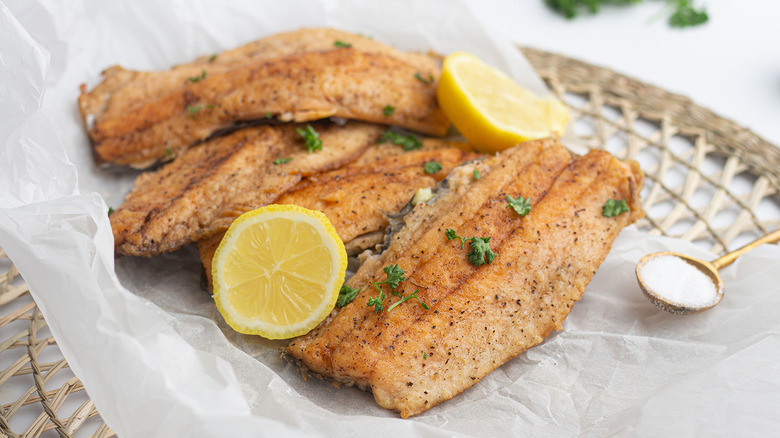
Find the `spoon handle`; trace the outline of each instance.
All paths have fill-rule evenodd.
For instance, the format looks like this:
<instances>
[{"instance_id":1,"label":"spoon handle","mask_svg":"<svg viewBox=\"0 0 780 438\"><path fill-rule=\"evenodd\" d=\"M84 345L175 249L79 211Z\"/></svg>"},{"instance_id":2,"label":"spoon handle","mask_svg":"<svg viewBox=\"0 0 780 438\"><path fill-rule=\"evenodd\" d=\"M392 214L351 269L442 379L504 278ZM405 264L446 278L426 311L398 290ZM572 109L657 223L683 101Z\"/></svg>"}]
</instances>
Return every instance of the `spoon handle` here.
<instances>
[{"instance_id":1,"label":"spoon handle","mask_svg":"<svg viewBox=\"0 0 780 438\"><path fill-rule=\"evenodd\" d=\"M739 256L765 243L774 243L780 241L780 228L736 250L726 254L710 263L718 270L733 263Z\"/></svg>"}]
</instances>

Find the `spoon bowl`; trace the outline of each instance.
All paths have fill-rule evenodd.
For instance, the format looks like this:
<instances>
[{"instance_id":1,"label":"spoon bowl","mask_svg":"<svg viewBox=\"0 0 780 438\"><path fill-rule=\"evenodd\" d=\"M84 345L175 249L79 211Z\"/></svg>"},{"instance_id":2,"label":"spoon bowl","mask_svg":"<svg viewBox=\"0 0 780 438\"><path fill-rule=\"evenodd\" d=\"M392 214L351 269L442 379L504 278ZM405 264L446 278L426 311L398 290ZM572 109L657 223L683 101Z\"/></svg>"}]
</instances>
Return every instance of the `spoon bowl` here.
<instances>
[{"instance_id":1,"label":"spoon bowl","mask_svg":"<svg viewBox=\"0 0 780 438\"><path fill-rule=\"evenodd\" d=\"M641 258L636 267L636 276L640 287L644 294L657 306L672 313L681 314L690 314L700 312L712 308L722 300L724 293L724 287L723 282L719 275L718 270L733 263L739 256L765 243L774 243L780 241L780 228L734 251L730 252L711 262L704 261L682 254L671 252L662 252L650 254ZM695 304L687 304L671 300L651 287L643 271L647 264L662 257L668 256L678 258L705 275L712 283L715 288L715 295L713 300L708 300ZM706 285L706 280L702 280L702 282Z\"/></svg>"},{"instance_id":2,"label":"spoon bowl","mask_svg":"<svg viewBox=\"0 0 780 438\"><path fill-rule=\"evenodd\" d=\"M690 314L697 313L712 308L720 302L724 294L724 286L715 266L711 263L678 253L665 251L651 254L642 257L636 267L636 276L640 287L642 291L650 300L654 304L660 308L675 314ZM706 275L715 287L716 295L713 300L704 305L698 305L688 304L671 300L649 286L647 279L643 277L642 270L648 263L661 257L668 257L666 256L676 257L682 260L693 268Z\"/></svg>"}]
</instances>

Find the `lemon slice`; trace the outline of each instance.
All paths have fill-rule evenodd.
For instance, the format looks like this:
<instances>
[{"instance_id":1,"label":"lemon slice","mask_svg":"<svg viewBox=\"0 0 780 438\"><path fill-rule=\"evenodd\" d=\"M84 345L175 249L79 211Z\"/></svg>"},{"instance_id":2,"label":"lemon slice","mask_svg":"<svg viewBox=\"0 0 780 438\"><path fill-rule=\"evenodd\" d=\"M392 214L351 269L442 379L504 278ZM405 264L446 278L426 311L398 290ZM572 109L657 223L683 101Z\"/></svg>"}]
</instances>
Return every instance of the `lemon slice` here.
<instances>
[{"instance_id":1,"label":"lemon slice","mask_svg":"<svg viewBox=\"0 0 780 438\"><path fill-rule=\"evenodd\" d=\"M495 152L509 148L524 141L547 137L555 133L562 135L569 118L568 108L558 100L553 98L537 98L529 91L519 86L506 74L487 65L473 55L463 52L456 52L445 58L437 92L437 97L441 108L461 134L481 152Z\"/></svg>"},{"instance_id":2,"label":"lemon slice","mask_svg":"<svg viewBox=\"0 0 780 438\"><path fill-rule=\"evenodd\" d=\"M287 339L307 333L328 316L334 307L347 268L347 256L342 242L332 225L323 213L292 205L270 205L244 214L235 220L226 233L214 255L212 270L215 302L218 309L228 324L239 333L260 335L270 339Z\"/></svg>"}]
</instances>

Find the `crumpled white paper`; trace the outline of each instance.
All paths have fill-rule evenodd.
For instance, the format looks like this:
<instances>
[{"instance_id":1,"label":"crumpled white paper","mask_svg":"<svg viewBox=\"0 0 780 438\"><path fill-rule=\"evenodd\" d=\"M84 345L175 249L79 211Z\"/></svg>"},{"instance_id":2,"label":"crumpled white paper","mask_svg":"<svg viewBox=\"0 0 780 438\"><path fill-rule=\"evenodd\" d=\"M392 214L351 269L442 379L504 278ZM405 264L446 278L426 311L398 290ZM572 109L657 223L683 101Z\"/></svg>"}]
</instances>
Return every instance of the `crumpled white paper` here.
<instances>
[{"instance_id":1,"label":"crumpled white paper","mask_svg":"<svg viewBox=\"0 0 780 438\"><path fill-rule=\"evenodd\" d=\"M780 403L780 248L767 245L745 256L723 272L727 296L713 311L683 317L656 310L639 291L632 270L640 255L657 250L677 250L709 259L714 257L685 242L649 236L632 228L625 230L559 333L505 365L461 395L413 419L403 420L376 406L370 394L313 380L303 381L296 370L278 359L279 342L235 334L222 322L209 296L200 289L200 265L194 248L152 258L115 257L106 205L118 205L132 184L133 173L108 173L96 170L75 104L80 82L96 83L101 69L117 63L132 69L164 69L199 55L218 52L275 32L306 26L331 26L368 34L406 50L469 51L512 74L529 87L543 93L543 85L510 43L490 36L460 3L445 1L362 1L206 2L109 2L90 0L56 3L22 0L0 7L0 245L21 271L71 367L82 380L105 420L121 437L370 435L374 436L643 435L769 435L780 428L776 410Z\"/></svg>"}]
</instances>

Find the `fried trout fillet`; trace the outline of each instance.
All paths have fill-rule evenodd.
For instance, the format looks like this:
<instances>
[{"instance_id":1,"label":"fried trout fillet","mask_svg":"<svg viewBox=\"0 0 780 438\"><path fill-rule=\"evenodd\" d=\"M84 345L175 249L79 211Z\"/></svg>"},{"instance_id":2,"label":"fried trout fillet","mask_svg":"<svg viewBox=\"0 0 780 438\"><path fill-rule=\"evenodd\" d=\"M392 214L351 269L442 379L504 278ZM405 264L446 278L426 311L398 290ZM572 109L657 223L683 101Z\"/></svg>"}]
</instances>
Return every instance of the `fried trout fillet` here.
<instances>
[{"instance_id":1,"label":"fried trout fillet","mask_svg":"<svg viewBox=\"0 0 780 438\"><path fill-rule=\"evenodd\" d=\"M280 204L293 204L321 211L328 217L342 241L348 245L360 237L377 237L372 242L381 242L384 230L389 224L387 214L397 212L403 208L420 188L432 188L457 166L480 157L477 153L467 151L469 146L465 143L426 139L423 150L404 152L399 146L383 144L371 147L357 160L341 168L313 175L304 179L273 202ZM211 284L211 265L214 254L226 230L221 231L197 242L209 289ZM427 173L423 166L430 161L437 161L442 167L437 172Z\"/></svg>"},{"instance_id":2,"label":"fried trout fillet","mask_svg":"<svg viewBox=\"0 0 780 438\"><path fill-rule=\"evenodd\" d=\"M220 55L213 59L204 57L166 72L132 72L115 66L104 72L104 81L88 93L83 85L79 105L97 161L143 168L176 155L191 145L240 122L270 119L301 122L334 116L399 126L433 135L444 135L449 125L435 99L436 82L440 69L440 60L433 56L408 53L357 35L326 29L305 29L299 31L273 36ZM333 47L336 40L351 46ZM391 113L385 109L389 106L395 108Z\"/></svg>"},{"instance_id":3,"label":"fried trout fillet","mask_svg":"<svg viewBox=\"0 0 780 438\"><path fill-rule=\"evenodd\" d=\"M347 284L360 290L358 297L310 333L291 342L282 353L299 364L305 370L333 380L371 390L379 406L398 411L403 418L421 413L465 390L505 362L540 342L562 323L607 254L620 230L643 215L639 197L643 176L635 163L621 163L605 151L593 151L574 160L561 145L548 141L529 142L482 161L455 169L446 182L450 188L428 205L419 205L406 218L406 226L396 234L386 252L365 262ZM389 306L400 299L384 284L384 310L378 313L366 302L379 293L372 284L387 279L382 267L396 264L405 270L406 279L395 289L404 296L414 293L430 308L426 310L412 299L387 312ZM497 255L491 263L476 267L467 260L470 244L448 239L444 232L451 228L464 237L490 237L490 247ZM624 199L632 211L615 217L602 217L602 207L608 199ZM506 195L531 198L532 211L523 218L507 206ZM473 182L472 173L476 167L483 178Z\"/></svg>"},{"instance_id":4,"label":"fried trout fillet","mask_svg":"<svg viewBox=\"0 0 780 438\"><path fill-rule=\"evenodd\" d=\"M315 125L322 141L322 150L308 153L294 125L247 128L191 148L175 160L156 171L144 173L136 179L135 186L122 205L110 216L117 254L148 256L174 250L224 229L240 214L273 202L278 196L291 188L305 176L338 167L357 158L379 138L383 129L374 125L351 122L343 127L324 123ZM274 164L277 158L290 158L289 162Z\"/></svg>"}]
</instances>

